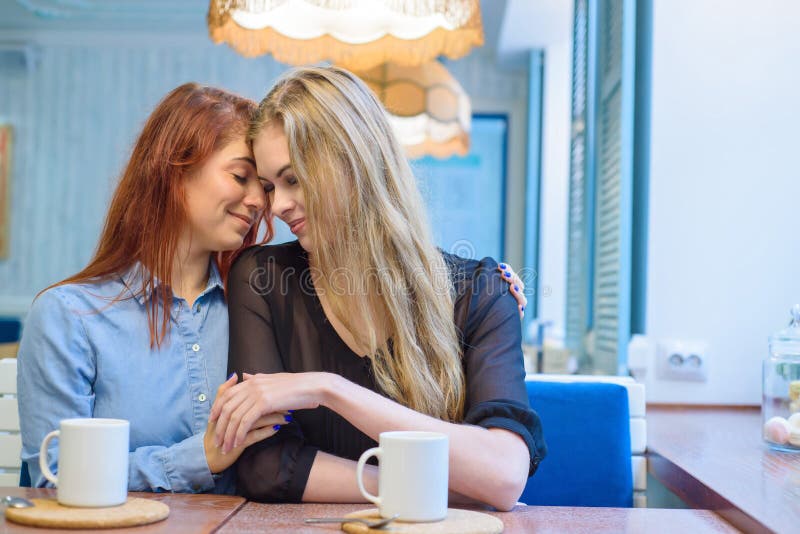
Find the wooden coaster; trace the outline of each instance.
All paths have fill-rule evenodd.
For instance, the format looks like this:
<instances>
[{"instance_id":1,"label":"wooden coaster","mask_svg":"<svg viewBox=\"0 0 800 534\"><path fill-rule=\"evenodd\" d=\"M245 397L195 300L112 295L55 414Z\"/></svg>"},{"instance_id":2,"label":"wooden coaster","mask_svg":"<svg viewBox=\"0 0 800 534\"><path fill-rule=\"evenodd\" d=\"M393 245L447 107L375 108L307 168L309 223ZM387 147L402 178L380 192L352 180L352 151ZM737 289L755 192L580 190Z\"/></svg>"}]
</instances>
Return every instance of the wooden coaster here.
<instances>
[{"instance_id":1,"label":"wooden coaster","mask_svg":"<svg viewBox=\"0 0 800 534\"><path fill-rule=\"evenodd\" d=\"M461 534L495 534L503 532L504 524L500 519L481 512L449 508L447 517L441 521L435 522L417 523L394 521L382 529L370 529L366 525L358 523L343 523L341 527L343 531L353 534L369 534L404 533ZM344 516L378 520L381 518L377 509L370 509L354 512Z\"/></svg>"},{"instance_id":2,"label":"wooden coaster","mask_svg":"<svg viewBox=\"0 0 800 534\"><path fill-rule=\"evenodd\" d=\"M156 500L130 497L124 504L113 507L92 508L70 507L61 505L54 499L33 498L34 507L26 508L6 508L5 515L7 519L16 523L32 526L71 529L95 529L144 525L165 519L169 514L169 507L165 504Z\"/></svg>"}]
</instances>

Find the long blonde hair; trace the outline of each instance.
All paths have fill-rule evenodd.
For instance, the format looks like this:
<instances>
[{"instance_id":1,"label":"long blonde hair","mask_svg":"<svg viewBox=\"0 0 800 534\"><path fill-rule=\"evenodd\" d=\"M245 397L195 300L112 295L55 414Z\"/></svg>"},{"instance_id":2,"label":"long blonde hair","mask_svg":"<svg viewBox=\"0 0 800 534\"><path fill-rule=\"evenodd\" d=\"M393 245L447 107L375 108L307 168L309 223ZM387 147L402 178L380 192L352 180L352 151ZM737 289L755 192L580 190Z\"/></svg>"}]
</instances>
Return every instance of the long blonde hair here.
<instances>
[{"instance_id":1,"label":"long blonde hair","mask_svg":"<svg viewBox=\"0 0 800 534\"><path fill-rule=\"evenodd\" d=\"M249 133L251 140L267 125L281 125L287 139L292 168L303 190L312 243L311 257L320 274L315 287L326 295L333 313L370 353L377 384L389 397L417 411L448 421L463 420L465 385L458 335L453 320L452 284L442 255L435 247L427 221L423 201L402 148L392 132L385 110L370 89L352 73L337 67L305 67L289 71L276 84L260 104ZM384 324L391 341L379 338L376 324Z\"/></svg>"}]
</instances>

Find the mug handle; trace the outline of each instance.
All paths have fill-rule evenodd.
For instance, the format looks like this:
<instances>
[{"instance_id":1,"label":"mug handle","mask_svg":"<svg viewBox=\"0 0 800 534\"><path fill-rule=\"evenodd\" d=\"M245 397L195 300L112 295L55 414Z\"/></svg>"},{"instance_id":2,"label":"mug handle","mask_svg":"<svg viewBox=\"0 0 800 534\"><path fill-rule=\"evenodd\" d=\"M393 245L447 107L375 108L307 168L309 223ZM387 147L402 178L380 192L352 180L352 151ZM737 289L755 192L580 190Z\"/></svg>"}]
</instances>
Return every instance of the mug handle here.
<instances>
[{"instance_id":1,"label":"mug handle","mask_svg":"<svg viewBox=\"0 0 800 534\"><path fill-rule=\"evenodd\" d=\"M60 430L54 430L45 437L40 448L39 465L43 475L47 480L57 486L58 484L58 479L52 472L49 467L48 456L48 444L52 439L60 436Z\"/></svg>"},{"instance_id":2,"label":"mug handle","mask_svg":"<svg viewBox=\"0 0 800 534\"><path fill-rule=\"evenodd\" d=\"M360 491L365 498L379 507L381 506L381 500L380 498L369 493L365 488L363 482L363 470L366 462L370 457L375 456L380 460L382 455L382 451L380 447L375 447L364 452L359 459L357 466L357 480Z\"/></svg>"}]
</instances>

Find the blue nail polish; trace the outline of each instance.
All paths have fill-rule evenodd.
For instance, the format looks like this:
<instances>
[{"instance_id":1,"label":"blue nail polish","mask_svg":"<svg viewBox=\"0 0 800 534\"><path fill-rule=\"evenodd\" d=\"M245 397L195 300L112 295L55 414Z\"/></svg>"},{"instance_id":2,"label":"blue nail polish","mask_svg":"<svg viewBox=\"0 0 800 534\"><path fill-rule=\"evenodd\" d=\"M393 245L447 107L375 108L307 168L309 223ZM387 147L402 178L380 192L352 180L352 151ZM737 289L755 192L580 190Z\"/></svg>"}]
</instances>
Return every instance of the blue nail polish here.
<instances>
[{"instance_id":1,"label":"blue nail polish","mask_svg":"<svg viewBox=\"0 0 800 534\"><path fill-rule=\"evenodd\" d=\"M286 410L290 413L294 413L295 410Z\"/></svg>"},{"instance_id":2,"label":"blue nail polish","mask_svg":"<svg viewBox=\"0 0 800 534\"><path fill-rule=\"evenodd\" d=\"M288 423L292 421L292 416L290 415L284 415L284 418L287 423Z\"/></svg>"},{"instance_id":3,"label":"blue nail polish","mask_svg":"<svg viewBox=\"0 0 800 534\"><path fill-rule=\"evenodd\" d=\"M280 430L281 426L282 425L274 425L273 428L273 430L277 431Z\"/></svg>"},{"instance_id":4,"label":"blue nail polish","mask_svg":"<svg viewBox=\"0 0 800 534\"><path fill-rule=\"evenodd\" d=\"M516 284L514 287L514 290L518 292L519 290L519 288Z\"/></svg>"},{"instance_id":5,"label":"blue nail polish","mask_svg":"<svg viewBox=\"0 0 800 534\"><path fill-rule=\"evenodd\" d=\"M504 274L505 276L510 278L511 277L511 273L509 271L505 271Z\"/></svg>"},{"instance_id":6,"label":"blue nail polish","mask_svg":"<svg viewBox=\"0 0 800 534\"><path fill-rule=\"evenodd\" d=\"M229 380L237 373L233 372L227 377L227 380Z\"/></svg>"},{"instance_id":7,"label":"blue nail polish","mask_svg":"<svg viewBox=\"0 0 800 534\"><path fill-rule=\"evenodd\" d=\"M508 269L507 268L506 264L502 263L498 265L500 266L499 267L504 270Z\"/></svg>"},{"instance_id":8,"label":"blue nail polish","mask_svg":"<svg viewBox=\"0 0 800 534\"><path fill-rule=\"evenodd\" d=\"M525 308L526 307L522 306L520 308L523 313L525 309Z\"/></svg>"}]
</instances>

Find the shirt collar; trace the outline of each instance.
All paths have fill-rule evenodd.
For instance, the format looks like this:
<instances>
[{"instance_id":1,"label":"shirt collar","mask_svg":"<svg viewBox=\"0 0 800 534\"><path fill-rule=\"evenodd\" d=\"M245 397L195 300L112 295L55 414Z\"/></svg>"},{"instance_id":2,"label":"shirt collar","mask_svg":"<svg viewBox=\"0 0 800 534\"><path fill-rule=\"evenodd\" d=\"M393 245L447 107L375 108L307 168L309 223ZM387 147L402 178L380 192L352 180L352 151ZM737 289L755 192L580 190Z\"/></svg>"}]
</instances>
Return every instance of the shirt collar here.
<instances>
[{"instance_id":1,"label":"shirt collar","mask_svg":"<svg viewBox=\"0 0 800 534\"><path fill-rule=\"evenodd\" d=\"M161 284L161 281L156 277L152 288L148 287L142 292L143 281L150 276L149 270L137 260L121 277L122 281L127 288L133 298L143 305L150 297L153 290ZM217 266L215 261L210 261L209 275L206 287L200 296L204 295L218 288L224 291L224 286Z\"/></svg>"}]
</instances>

